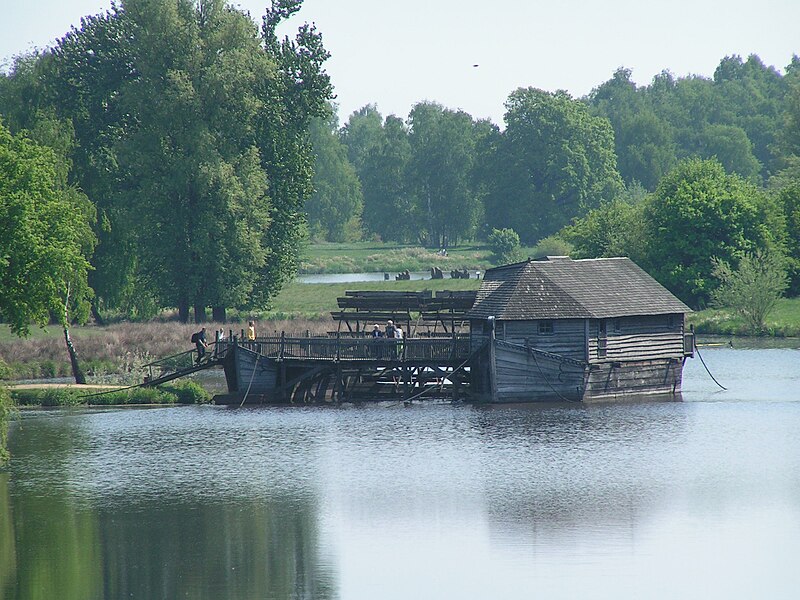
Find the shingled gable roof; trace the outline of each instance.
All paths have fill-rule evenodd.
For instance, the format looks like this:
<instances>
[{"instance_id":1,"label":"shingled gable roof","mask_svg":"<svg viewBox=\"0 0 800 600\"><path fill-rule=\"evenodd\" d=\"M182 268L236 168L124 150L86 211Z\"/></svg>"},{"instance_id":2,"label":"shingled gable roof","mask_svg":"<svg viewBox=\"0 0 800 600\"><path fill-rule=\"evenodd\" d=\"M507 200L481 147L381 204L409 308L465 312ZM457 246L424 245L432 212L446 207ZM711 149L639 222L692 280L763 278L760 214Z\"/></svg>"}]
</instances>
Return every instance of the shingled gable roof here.
<instances>
[{"instance_id":1,"label":"shingled gable roof","mask_svg":"<svg viewBox=\"0 0 800 600\"><path fill-rule=\"evenodd\" d=\"M474 319L484 319L491 316L501 320L517 320L583 318L611 318L625 316L688 313L690 309L628 258L610 258L575 260L565 257L546 257L487 270L474 305L466 317Z\"/></svg>"}]
</instances>

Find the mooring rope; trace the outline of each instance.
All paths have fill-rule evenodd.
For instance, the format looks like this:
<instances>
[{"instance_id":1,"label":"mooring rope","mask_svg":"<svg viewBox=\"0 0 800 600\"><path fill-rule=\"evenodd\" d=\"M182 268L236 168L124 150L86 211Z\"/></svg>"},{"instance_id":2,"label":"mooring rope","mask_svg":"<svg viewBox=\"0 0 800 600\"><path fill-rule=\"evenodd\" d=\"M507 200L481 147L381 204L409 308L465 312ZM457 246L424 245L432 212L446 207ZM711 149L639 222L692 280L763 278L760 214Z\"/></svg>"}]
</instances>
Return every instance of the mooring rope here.
<instances>
[{"instance_id":1,"label":"mooring rope","mask_svg":"<svg viewBox=\"0 0 800 600\"><path fill-rule=\"evenodd\" d=\"M727 390L727 388L720 384L714 376L710 371L705 362L699 350L699 348L695 342L694 346L695 350L703 365L706 371L713 381L723 390Z\"/></svg>"},{"instance_id":2,"label":"mooring rope","mask_svg":"<svg viewBox=\"0 0 800 600\"><path fill-rule=\"evenodd\" d=\"M251 388L252 384L258 364L260 355L257 353L255 360L249 384L241 402L239 408L243 406Z\"/></svg>"},{"instance_id":3,"label":"mooring rope","mask_svg":"<svg viewBox=\"0 0 800 600\"><path fill-rule=\"evenodd\" d=\"M575 402L576 400L568 398L563 395L554 387L545 374L542 369L537 360L535 352L529 351L530 355L532 356L541 376L545 381L551 389L561 400L569 402Z\"/></svg>"}]
</instances>

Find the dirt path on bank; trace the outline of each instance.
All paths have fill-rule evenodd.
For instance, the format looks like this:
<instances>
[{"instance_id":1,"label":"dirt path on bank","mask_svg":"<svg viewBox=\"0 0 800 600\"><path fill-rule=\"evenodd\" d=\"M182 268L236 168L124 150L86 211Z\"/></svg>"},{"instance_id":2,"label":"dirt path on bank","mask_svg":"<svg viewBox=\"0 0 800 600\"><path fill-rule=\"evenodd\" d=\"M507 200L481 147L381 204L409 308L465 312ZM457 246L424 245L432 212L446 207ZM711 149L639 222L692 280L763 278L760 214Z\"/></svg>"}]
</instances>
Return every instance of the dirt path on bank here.
<instances>
[{"instance_id":1,"label":"dirt path on bank","mask_svg":"<svg viewBox=\"0 0 800 600\"><path fill-rule=\"evenodd\" d=\"M67 389L93 390L100 389L119 389L130 386L115 385L93 384L58 383L57 383L28 383L24 384L12 384L7 387L10 389Z\"/></svg>"}]
</instances>

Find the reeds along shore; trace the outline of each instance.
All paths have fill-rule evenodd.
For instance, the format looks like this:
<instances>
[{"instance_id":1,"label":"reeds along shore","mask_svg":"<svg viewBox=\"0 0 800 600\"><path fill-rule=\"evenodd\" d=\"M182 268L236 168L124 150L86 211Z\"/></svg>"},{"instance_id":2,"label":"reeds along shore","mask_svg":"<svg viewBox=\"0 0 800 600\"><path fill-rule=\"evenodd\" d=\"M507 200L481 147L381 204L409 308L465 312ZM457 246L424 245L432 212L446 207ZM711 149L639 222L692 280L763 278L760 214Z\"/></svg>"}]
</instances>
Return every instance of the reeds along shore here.
<instances>
[{"instance_id":1,"label":"reeds along shore","mask_svg":"<svg viewBox=\"0 0 800 600\"><path fill-rule=\"evenodd\" d=\"M194 345L190 341L191 334L205 325L209 342L214 341L214 331L223 328L227 334L232 330L237 336L245 323L224 323L187 324L172 322L150 322L146 323L121 323L103 327L95 326L74 327L70 333L83 366L89 373L108 374L129 372L137 366L155 359L192 349ZM71 370L62 332L59 326L47 327L47 335L30 339L8 339L0 343L0 379L34 379L48 377L70 376ZM258 335L284 331L291 335L323 334L333 326L331 319L321 320L292 319L282 320L256 321L256 331Z\"/></svg>"}]
</instances>

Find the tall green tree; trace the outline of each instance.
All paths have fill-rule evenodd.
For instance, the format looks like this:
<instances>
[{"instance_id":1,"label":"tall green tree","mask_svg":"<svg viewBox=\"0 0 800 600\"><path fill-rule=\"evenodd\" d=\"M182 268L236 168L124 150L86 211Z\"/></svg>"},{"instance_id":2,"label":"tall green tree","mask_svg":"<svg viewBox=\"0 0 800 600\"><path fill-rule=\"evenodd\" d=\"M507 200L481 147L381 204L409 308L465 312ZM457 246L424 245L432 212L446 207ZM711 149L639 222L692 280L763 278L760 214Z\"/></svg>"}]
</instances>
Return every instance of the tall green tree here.
<instances>
[{"instance_id":1,"label":"tall green tree","mask_svg":"<svg viewBox=\"0 0 800 600\"><path fill-rule=\"evenodd\" d=\"M474 189L472 176L475 154L475 140L474 123L471 117L463 111L452 111L434 103L423 102L414 106L409 116L411 157L407 173L408 182L413 191L421 226L420 236L422 241L431 247L447 247L461 239L468 239L474 236L480 208L477 194Z\"/></svg>"},{"instance_id":2,"label":"tall green tree","mask_svg":"<svg viewBox=\"0 0 800 600\"><path fill-rule=\"evenodd\" d=\"M800 177L777 178L775 188L770 191L779 205L785 219L786 234L783 249L785 253L788 282L788 295L797 296L800 292Z\"/></svg>"},{"instance_id":3,"label":"tall green tree","mask_svg":"<svg viewBox=\"0 0 800 600\"><path fill-rule=\"evenodd\" d=\"M564 91L552 93L530 88L513 91L506 103L506 127L494 161L498 174L497 183L486 198L486 215L490 226L498 228L513 222L522 242L530 244L559 230L573 219L617 195L622 188L622 182L616 167L613 131L607 119L591 115L586 105L573 99Z\"/></svg>"},{"instance_id":4,"label":"tall green tree","mask_svg":"<svg viewBox=\"0 0 800 600\"><path fill-rule=\"evenodd\" d=\"M265 53L277 66L277 77L259 86L265 105L256 124L256 138L263 168L267 174L268 194L272 201L270 226L264 234L264 244L270 251L260 272L248 306L266 306L283 285L297 273L301 246L306 238L305 204L313 191L313 152L308 139L308 129L312 118L325 116L332 93L331 81L323 67L330 55L324 47L320 33L313 26L305 24L299 28L294 38L278 39L276 32L278 25L301 9L302 0L273 0L264 17L262 31Z\"/></svg>"},{"instance_id":5,"label":"tall green tree","mask_svg":"<svg viewBox=\"0 0 800 600\"><path fill-rule=\"evenodd\" d=\"M763 194L757 187L736 175L728 175L717 160L687 159L663 179L645 207L647 242L645 253L645 265L653 276L683 300L695 306L705 306L717 284L713 276L712 257L736 268L739 260L745 253L771 247L774 242L774 235L766 224L762 208Z\"/></svg>"},{"instance_id":6,"label":"tall green tree","mask_svg":"<svg viewBox=\"0 0 800 600\"><path fill-rule=\"evenodd\" d=\"M269 6L261 32L246 14L218 0L126 0L104 15L86 18L53 49L36 60L34 69L19 69L28 78L14 89L29 93L74 124L77 143L72 154L74 181L86 190L98 208L96 271L92 279L102 303L141 312L144 306L178 306L184 319L193 305L197 319L203 319L206 306L213 306L216 319L224 318L225 307L264 306L296 269L299 246L306 234L303 207L312 190L312 155L308 137L309 120L323 111L331 94L330 81L321 66L328 56L314 27L302 26L294 40L277 40L276 25L300 9L300 0L277 0Z\"/></svg>"},{"instance_id":7,"label":"tall green tree","mask_svg":"<svg viewBox=\"0 0 800 600\"><path fill-rule=\"evenodd\" d=\"M374 104L369 104L351 113L346 124L341 128L340 135L342 142L347 149L349 159L358 174L363 180L365 165L373 153L383 146L385 139L383 117Z\"/></svg>"},{"instance_id":8,"label":"tall green tree","mask_svg":"<svg viewBox=\"0 0 800 600\"><path fill-rule=\"evenodd\" d=\"M611 79L597 87L589 96L588 102L594 113L607 118L614 129L615 150L618 158L619 173L627 184L637 182L652 191L662 176L666 174L677 162L676 155L677 149L673 139L673 130L666 121L657 117L646 96L631 79L632 72L628 69L621 68L616 71Z\"/></svg>"},{"instance_id":9,"label":"tall green tree","mask_svg":"<svg viewBox=\"0 0 800 600\"><path fill-rule=\"evenodd\" d=\"M90 225L94 218L94 209L83 194L64 183L58 158L52 150L35 143L21 135L13 136L0 122L0 319L9 324L12 332L27 337L32 325L44 326L53 318L63 321L66 306L75 308L73 313L84 314L92 294L86 279L90 268L87 258L91 253L95 242Z\"/></svg>"},{"instance_id":10,"label":"tall green tree","mask_svg":"<svg viewBox=\"0 0 800 600\"><path fill-rule=\"evenodd\" d=\"M70 120L75 133L75 144L70 155L72 166L70 175L72 183L79 185L95 205L98 215L95 229L98 245L92 258L93 269L88 281L96 293L93 306L95 319L102 321L103 308L115 308L131 315L151 314L155 309L154 294L139 277L139 252L135 243L136 221L127 217L129 205L125 203L118 192L124 174L119 163L118 151L128 132L133 131L138 117L123 106L122 89L139 76L134 64L131 24L120 4L105 13L83 18L80 27L72 28L52 49L41 57L36 66L36 80L42 82L43 91L38 100L47 104L59 118Z\"/></svg>"},{"instance_id":11,"label":"tall green tree","mask_svg":"<svg viewBox=\"0 0 800 600\"><path fill-rule=\"evenodd\" d=\"M328 118L317 118L312 121L309 131L314 154L314 193L306 204L310 233L313 238L335 242L355 241L361 239L361 216L363 205L361 186L354 168L347 158L347 151L338 137L336 113L332 110Z\"/></svg>"},{"instance_id":12,"label":"tall green tree","mask_svg":"<svg viewBox=\"0 0 800 600\"><path fill-rule=\"evenodd\" d=\"M364 199L363 226L366 233L376 235L382 240L400 242L417 241L417 231L418 210L414 203L407 175L411 158L411 149L408 129L402 119L391 114L385 121L381 138L363 158L360 174Z\"/></svg>"},{"instance_id":13,"label":"tall green tree","mask_svg":"<svg viewBox=\"0 0 800 600\"><path fill-rule=\"evenodd\" d=\"M188 0L128 0L123 4L132 37L131 52L138 77L121 88L121 104L129 114L137 115L137 122L118 146L117 154L123 175L121 182L121 202L138 214L137 238L141 265L149 289L154 290L163 306L177 306L185 319L191 306L197 322L205 319L205 307L241 306L248 301L269 250L262 240L269 225L269 202L267 184L255 139L255 123L263 107L258 88L275 75L275 66L262 50L257 29L245 14L227 8L221 0L213 0L197 5Z\"/></svg>"}]
</instances>

